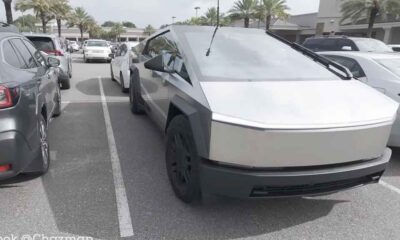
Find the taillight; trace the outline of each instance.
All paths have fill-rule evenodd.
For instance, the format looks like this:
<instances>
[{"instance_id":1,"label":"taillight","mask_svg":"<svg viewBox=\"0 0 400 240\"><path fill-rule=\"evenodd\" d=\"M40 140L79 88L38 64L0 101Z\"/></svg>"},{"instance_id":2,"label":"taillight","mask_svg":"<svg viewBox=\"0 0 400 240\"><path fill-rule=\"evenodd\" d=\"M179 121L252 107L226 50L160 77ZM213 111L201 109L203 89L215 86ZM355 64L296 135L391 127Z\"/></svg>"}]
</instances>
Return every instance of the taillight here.
<instances>
[{"instance_id":1,"label":"taillight","mask_svg":"<svg viewBox=\"0 0 400 240\"><path fill-rule=\"evenodd\" d=\"M46 50L45 52L50 55L59 56L64 56L64 53L62 51L58 50Z\"/></svg>"},{"instance_id":2,"label":"taillight","mask_svg":"<svg viewBox=\"0 0 400 240\"><path fill-rule=\"evenodd\" d=\"M10 88L0 85L0 109L2 109L12 107L17 104L19 97L19 88L15 87L16 88Z\"/></svg>"}]
</instances>

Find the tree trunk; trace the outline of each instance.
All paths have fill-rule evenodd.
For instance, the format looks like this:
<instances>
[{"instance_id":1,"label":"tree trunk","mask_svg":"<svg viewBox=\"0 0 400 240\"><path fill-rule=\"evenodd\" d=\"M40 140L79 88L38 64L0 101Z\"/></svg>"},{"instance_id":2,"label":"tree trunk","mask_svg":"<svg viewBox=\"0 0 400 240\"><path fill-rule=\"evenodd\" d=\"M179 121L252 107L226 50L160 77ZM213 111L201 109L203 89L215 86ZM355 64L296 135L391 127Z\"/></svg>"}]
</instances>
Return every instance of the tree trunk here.
<instances>
[{"instance_id":1,"label":"tree trunk","mask_svg":"<svg viewBox=\"0 0 400 240\"><path fill-rule=\"evenodd\" d=\"M5 8L7 21L8 24L12 24L13 23L12 8L11 6L12 0L3 0Z\"/></svg>"},{"instance_id":2,"label":"tree trunk","mask_svg":"<svg viewBox=\"0 0 400 240\"><path fill-rule=\"evenodd\" d=\"M376 17L378 14L380 10L379 7L379 5L375 4L375 7L371 10L369 20L368 28L367 33L367 37L370 38L372 37L373 28L376 18Z\"/></svg>"},{"instance_id":3,"label":"tree trunk","mask_svg":"<svg viewBox=\"0 0 400 240\"><path fill-rule=\"evenodd\" d=\"M249 17L245 17L244 20L244 26L245 28L249 28L249 24L250 20Z\"/></svg>"},{"instance_id":4,"label":"tree trunk","mask_svg":"<svg viewBox=\"0 0 400 240\"><path fill-rule=\"evenodd\" d=\"M83 27L84 26L80 25L79 28L81 36L81 41L83 44Z\"/></svg>"},{"instance_id":5,"label":"tree trunk","mask_svg":"<svg viewBox=\"0 0 400 240\"><path fill-rule=\"evenodd\" d=\"M45 16L45 13L44 12L40 12L40 16L42 24L42 31L43 33L47 33L47 24Z\"/></svg>"},{"instance_id":6,"label":"tree trunk","mask_svg":"<svg viewBox=\"0 0 400 240\"><path fill-rule=\"evenodd\" d=\"M61 20L62 19L58 18L55 20L57 21L58 35L60 38L62 34L61 33Z\"/></svg>"},{"instance_id":7,"label":"tree trunk","mask_svg":"<svg viewBox=\"0 0 400 240\"><path fill-rule=\"evenodd\" d=\"M267 14L266 19L266 32L268 32L270 28L271 20L271 15Z\"/></svg>"}]
</instances>

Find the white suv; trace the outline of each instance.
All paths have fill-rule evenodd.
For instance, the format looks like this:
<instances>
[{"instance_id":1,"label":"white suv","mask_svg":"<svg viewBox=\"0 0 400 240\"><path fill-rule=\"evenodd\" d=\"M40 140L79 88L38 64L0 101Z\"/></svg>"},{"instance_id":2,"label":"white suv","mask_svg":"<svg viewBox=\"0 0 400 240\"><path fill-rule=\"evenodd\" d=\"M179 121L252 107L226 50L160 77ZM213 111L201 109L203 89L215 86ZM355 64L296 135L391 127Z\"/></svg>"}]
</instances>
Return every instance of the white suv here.
<instances>
[{"instance_id":1,"label":"white suv","mask_svg":"<svg viewBox=\"0 0 400 240\"><path fill-rule=\"evenodd\" d=\"M104 40L88 40L85 47L84 52L84 60L86 63L92 60L101 60L109 62L111 62L111 59L110 54L112 53L109 44Z\"/></svg>"}]
</instances>

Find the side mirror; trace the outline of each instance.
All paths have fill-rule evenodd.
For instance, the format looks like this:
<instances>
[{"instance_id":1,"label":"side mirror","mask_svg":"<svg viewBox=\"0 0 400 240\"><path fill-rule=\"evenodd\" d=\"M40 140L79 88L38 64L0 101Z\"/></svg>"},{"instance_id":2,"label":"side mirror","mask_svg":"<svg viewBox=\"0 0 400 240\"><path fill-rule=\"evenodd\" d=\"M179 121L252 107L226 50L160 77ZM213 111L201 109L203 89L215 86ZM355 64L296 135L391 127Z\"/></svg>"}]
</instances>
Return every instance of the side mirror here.
<instances>
[{"instance_id":1,"label":"side mirror","mask_svg":"<svg viewBox=\"0 0 400 240\"><path fill-rule=\"evenodd\" d=\"M162 54L144 63L145 68L151 70L161 72L170 73L174 72L172 70L167 68L165 64L167 61L168 63L167 59L166 54Z\"/></svg>"},{"instance_id":2,"label":"side mirror","mask_svg":"<svg viewBox=\"0 0 400 240\"><path fill-rule=\"evenodd\" d=\"M352 47L350 46L343 46L341 50L346 51L352 51Z\"/></svg>"},{"instance_id":3,"label":"side mirror","mask_svg":"<svg viewBox=\"0 0 400 240\"><path fill-rule=\"evenodd\" d=\"M47 65L50 67L59 67L60 65L60 60L56 58L52 57L49 56L47 59Z\"/></svg>"},{"instance_id":4,"label":"side mirror","mask_svg":"<svg viewBox=\"0 0 400 240\"><path fill-rule=\"evenodd\" d=\"M112 53L108 55L110 56L109 57L113 59L115 58L115 54L113 53Z\"/></svg>"}]
</instances>

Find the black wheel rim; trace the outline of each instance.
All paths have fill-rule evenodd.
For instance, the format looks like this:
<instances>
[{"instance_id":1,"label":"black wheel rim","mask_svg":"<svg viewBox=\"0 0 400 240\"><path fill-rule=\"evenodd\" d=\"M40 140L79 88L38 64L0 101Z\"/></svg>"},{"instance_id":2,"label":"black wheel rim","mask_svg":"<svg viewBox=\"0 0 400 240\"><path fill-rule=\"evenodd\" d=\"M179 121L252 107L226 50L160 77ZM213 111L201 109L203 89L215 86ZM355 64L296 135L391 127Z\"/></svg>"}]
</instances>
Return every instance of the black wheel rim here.
<instances>
[{"instance_id":1,"label":"black wheel rim","mask_svg":"<svg viewBox=\"0 0 400 240\"><path fill-rule=\"evenodd\" d=\"M190 153L189 146L185 137L180 133L176 133L171 141L170 151L171 155L169 164L172 180L177 188L181 191L185 191L187 187L191 182L192 174L192 158Z\"/></svg>"}]
</instances>

